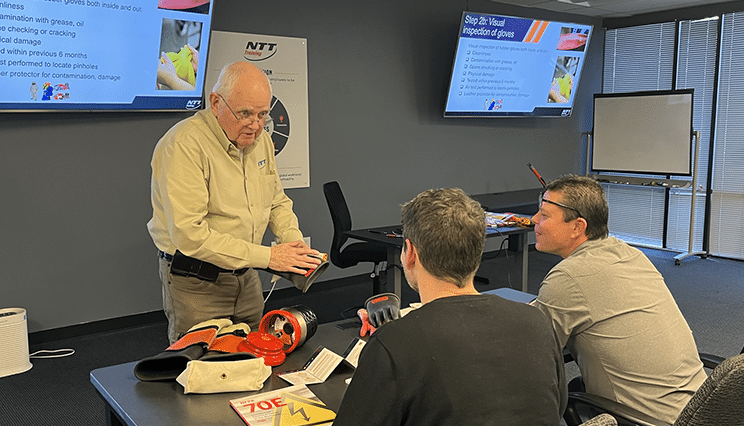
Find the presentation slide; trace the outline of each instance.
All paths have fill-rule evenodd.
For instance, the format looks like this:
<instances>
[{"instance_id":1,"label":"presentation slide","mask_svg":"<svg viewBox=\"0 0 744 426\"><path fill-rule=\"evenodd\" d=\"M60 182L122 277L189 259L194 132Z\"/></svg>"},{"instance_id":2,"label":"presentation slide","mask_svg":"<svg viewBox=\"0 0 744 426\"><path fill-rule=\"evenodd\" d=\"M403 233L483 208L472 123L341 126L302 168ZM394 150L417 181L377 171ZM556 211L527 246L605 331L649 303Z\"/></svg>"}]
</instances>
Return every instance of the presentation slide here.
<instances>
[{"instance_id":1,"label":"presentation slide","mask_svg":"<svg viewBox=\"0 0 744 426\"><path fill-rule=\"evenodd\" d=\"M445 116L502 114L529 115L570 115L575 89L578 83L592 27L587 25L465 12L463 16L445 110Z\"/></svg>"},{"instance_id":2,"label":"presentation slide","mask_svg":"<svg viewBox=\"0 0 744 426\"><path fill-rule=\"evenodd\" d=\"M211 0L0 0L0 93L0 111L53 110L180 110L201 108L201 104L211 20Z\"/></svg>"}]
</instances>

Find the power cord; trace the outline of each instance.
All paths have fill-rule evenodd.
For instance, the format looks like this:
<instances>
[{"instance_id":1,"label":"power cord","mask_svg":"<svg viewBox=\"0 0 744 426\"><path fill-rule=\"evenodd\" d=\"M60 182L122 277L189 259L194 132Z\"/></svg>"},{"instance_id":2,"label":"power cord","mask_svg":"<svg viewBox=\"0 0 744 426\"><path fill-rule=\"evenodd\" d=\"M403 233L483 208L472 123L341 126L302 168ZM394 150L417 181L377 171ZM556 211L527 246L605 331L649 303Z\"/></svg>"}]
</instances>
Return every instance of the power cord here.
<instances>
[{"instance_id":1,"label":"power cord","mask_svg":"<svg viewBox=\"0 0 744 426\"><path fill-rule=\"evenodd\" d=\"M505 244L509 241L508 240L507 236L502 234L498 229L499 228L494 228L496 233L503 238L501 242L500 247L496 255L489 258L496 258L502 252L504 253L506 261L507 283L510 288L514 289L513 285L512 287L511 276L509 266L509 250L505 248Z\"/></svg>"},{"instance_id":2,"label":"power cord","mask_svg":"<svg viewBox=\"0 0 744 426\"><path fill-rule=\"evenodd\" d=\"M273 292L275 288L278 281L278 279L273 281L272 286L266 297L265 296L264 304L266 303Z\"/></svg>"},{"instance_id":3,"label":"power cord","mask_svg":"<svg viewBox=\"0 0 744 426\"><path fill-rule=\"evenodd\" d=\"M45 359L58 358L70 356L75 353L75 349L60 349L56 350L39 350L29 355L29 358L34 359ZM41 355L45 353L47 355Z\"/></svg>"}]
</instances>

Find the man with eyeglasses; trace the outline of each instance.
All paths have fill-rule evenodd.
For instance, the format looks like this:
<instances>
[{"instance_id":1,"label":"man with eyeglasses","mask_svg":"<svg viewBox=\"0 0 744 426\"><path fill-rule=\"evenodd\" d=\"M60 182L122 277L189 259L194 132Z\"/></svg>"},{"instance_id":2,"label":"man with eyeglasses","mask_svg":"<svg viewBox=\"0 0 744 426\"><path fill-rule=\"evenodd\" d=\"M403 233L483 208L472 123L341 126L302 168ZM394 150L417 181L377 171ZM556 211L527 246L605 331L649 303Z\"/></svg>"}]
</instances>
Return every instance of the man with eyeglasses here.
<instances>
[{"instance_id":1,"label":"man with eyeglasses","mask_svg":"<svg viewBox=\"0 0 744 426\"><path fill-rule=\"evenodd\" d=\"M264 128L270 119L271 87L265 73L248 62L235 62L224 67L209 97L209 107L176 124L158 141L152 160L151 196L153 215L147 226L159 253L164 309L169 322L168 335L171 344L195 324L215 318L229 318L234 323L245 323L257 331L264 307L262 286L256 268L302 274L321 263L318 252L305 245L290 199L284 193L277 170L272 141ZM267 227L281 243L270 247L261 245Z\"/></svg>"},{"instance_id":2,"label":"man with eyeglasses","mask_svg":"<svg viewBox=\"0 0 744 426\"><path fill-rule=\"evenodd\" d=\"M567 347L580 368L581 378L573 380L568 390L583 390L613 400L671 424L706 377L691 330L668 289L662 276L643 253L618 239L608 236L608 207L602 186L592 178L578 176L565 176L549 183L541 197L539 211L534 217L537 250L558 255L563 258L544 278L534 305L551 319L560 344Z\"/></svg>"}]
</instances>

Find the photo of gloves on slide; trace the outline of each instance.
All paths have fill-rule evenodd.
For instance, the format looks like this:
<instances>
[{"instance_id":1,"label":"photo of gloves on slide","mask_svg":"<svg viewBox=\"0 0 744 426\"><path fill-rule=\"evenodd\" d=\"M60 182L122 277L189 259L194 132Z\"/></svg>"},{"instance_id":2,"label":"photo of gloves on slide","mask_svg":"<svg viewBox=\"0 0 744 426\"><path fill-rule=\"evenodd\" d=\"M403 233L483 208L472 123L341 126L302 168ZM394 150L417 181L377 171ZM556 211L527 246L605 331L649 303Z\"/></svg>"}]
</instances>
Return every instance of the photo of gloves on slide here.
<instances>
[{"instance_id":1,"label":"photo of gloves on slide","mask_svg":"<svg viewBox=\"0 0 744 426\"><path fill-rule=\"evenodd\" d=\"M163 90L196 91L196 85L199 69L202 24L197 22L169 19L162 19L161 36L157 66L156 89Z\"/></svg>"},{"instance_id":2,"label":"photo of gloves on slide","mask_svg":"<svg viewBox=\"0 0 744 426\"><path fill-rule=\"evenodd\" d=\"M178 52L162 52L158 63L157 80L158 90L195 90L196 74L198 70L199 56L199 51L188 45L184 45L182 49Z\"/></svg>"},{"instance_id":3,"label":"photo of gloves on slide","mask_svg":"<svg viewBox=\"0 0 744 426\"><path fill-rule=\"evenodd\" d=\"M578 68L579 61L578 57L560 56L557 60L548 96L548 102L553 103L569 103L574 83L576 72Z\"/></svg>"}]
</instances>

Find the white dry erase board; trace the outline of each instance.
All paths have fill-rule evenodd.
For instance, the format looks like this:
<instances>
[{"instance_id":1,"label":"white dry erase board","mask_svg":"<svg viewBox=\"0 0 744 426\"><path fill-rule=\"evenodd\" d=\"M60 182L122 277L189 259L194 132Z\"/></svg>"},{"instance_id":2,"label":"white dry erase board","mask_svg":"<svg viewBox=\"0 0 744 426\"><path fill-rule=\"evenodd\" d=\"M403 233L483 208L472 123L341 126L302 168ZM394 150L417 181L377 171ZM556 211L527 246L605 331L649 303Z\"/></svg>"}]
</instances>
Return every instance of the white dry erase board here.
<instances>
[{"instance_id":1,"label":"white dry erase board","mask_svg":"<svg viewBox=\"0 0 744 426\"><path fill-rule=\"evenodd\" d=\"M692 123L693 89L680 90L603 94L594 94L594 127L592 141L591 168L593 172L614 172L648 174L677 175L689 176L692 172Z\"/></svg>"}]
</instances>

